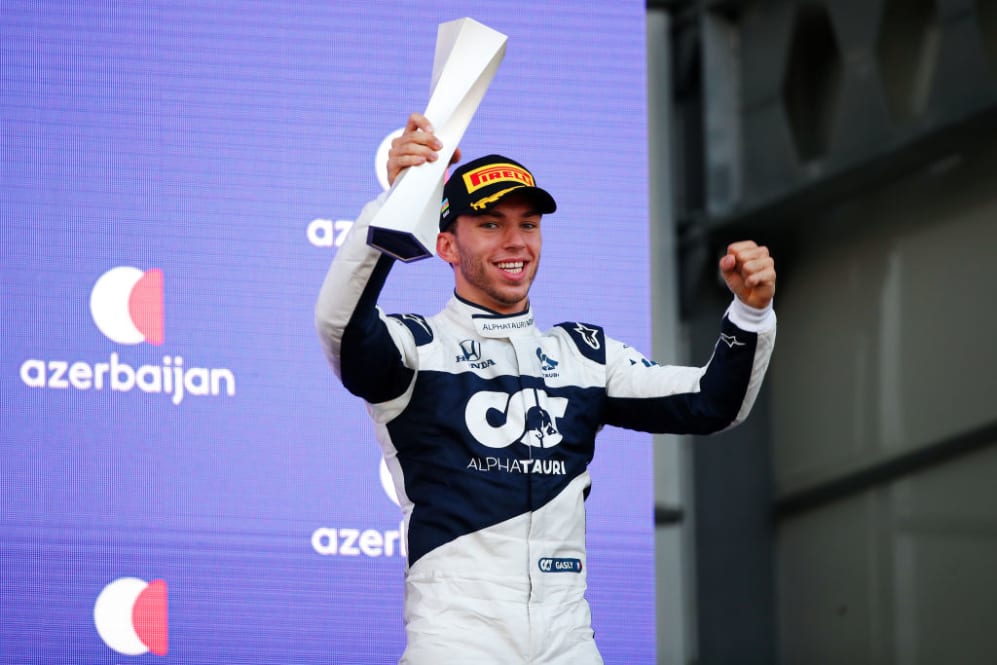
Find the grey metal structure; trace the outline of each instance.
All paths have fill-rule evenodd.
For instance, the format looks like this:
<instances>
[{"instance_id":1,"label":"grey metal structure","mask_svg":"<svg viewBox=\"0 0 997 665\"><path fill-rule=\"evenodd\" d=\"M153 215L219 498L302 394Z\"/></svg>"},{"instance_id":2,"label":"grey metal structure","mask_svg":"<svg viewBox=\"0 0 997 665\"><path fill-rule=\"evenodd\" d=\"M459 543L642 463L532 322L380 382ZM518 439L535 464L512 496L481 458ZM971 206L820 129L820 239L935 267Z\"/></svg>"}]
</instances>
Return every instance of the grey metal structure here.
<instances>
[{"instance_id":1,"label":"grey metal structure","mask_svg":"<svg viewBox=\"0 0 997 665\"><path fill-rule=\"evenodd\" d=\"M647 4L652 178L652 223L661 265L679 276L656 291L656 354L685 361L703 359L726 296L716 277L715 261L726 242L749 236L772 247L780 274L776 303L781 327L766 392L748 426L717 438L663 443L658 473L659 608L659 663L997 663L997 410L997 299L994 288L997 259L997 0L664 0Z\"/></svg>"}]
</instances>

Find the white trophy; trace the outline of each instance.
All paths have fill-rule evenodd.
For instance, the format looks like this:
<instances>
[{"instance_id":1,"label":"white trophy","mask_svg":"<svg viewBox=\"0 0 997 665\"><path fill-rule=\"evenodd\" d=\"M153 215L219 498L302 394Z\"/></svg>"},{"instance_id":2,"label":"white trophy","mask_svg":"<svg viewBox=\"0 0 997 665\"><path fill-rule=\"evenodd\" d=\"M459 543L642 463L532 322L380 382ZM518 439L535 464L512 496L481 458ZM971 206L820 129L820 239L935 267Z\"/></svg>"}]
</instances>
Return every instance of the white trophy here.
<instances>
[{"instance_id":1,"label":"white trophy","mask_svg":"<svg viewBox=\"0 0 997 665\"><path fill-rule=\"evenodd\" d=\"M507 36L469 18L464 18L440 24L438 30L430 97L424 114L434 127L436 136L443 145L437 160L404 170L393 184L385 202L369 225L367 241L369 245L404 262L409 262L435 255L436 238L438 231L444 179L449 163L496 72L505 54Z\"/></svg>"}]
</instances>

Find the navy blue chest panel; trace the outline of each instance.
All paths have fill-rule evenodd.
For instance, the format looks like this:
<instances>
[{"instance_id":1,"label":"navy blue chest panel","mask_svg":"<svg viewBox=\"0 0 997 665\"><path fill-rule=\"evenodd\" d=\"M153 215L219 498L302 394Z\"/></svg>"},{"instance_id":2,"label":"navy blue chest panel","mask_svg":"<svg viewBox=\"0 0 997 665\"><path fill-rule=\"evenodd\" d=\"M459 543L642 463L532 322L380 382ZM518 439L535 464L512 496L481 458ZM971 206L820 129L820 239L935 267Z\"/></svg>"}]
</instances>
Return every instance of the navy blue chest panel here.
<instances>
[{"instance_id":1,"label":"navy blue chest panel","mask_svg":"<svg viewBox=\"0 0 997 665\"><path fill-rule=\"evenodd\" d=\"M410 564L433 549L456 538L541 507L560 493L573 479L585 471L593 456L595 436L603 421L605 394L604 388L548 387L540 377L502 376L485 380L472 372L458 373L421 371L406 411L387 425L404 474L406 494L415 505L410 521L408 546Z\"/></svg>"}]
</instances>

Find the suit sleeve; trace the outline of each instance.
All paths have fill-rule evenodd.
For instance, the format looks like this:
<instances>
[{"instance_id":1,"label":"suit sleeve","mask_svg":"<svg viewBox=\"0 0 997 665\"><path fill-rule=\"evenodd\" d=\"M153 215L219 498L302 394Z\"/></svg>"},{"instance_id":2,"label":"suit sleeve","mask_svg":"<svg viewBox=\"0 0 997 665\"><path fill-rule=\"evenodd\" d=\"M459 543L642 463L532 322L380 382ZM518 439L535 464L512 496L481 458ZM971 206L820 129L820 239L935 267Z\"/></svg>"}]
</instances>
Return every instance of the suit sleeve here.
<instances>
[{"instance_id":1,"label":"suit sleeve","mask_svg":"<svg viewBox=\"0 0 997 665\"><path fill-rule=\"evenodd\" d=\"M415 345L405 327L395 319L385 316L376 303L394 260L366 244L367 228L383 202L383 195L364 208L333 259L321 288L315 308L315 322L323 350L333 370L349 391L371 403L379 403L393 399L404 393L414 378L416 365Z\"/></svg>"},{"instance_id":2,"label":"suit sleeve","mask_svg":"<svg viewBox=\"0 0 997 665\"><path fill-rule=\"evenodd\" d=\"M647 359L637 351L615 340L607 339L607 424L656 433L709 434L735 426L747 417L759 392L774 345L776 330L776 318L773 310L759 310L745 306L735 299L722 321L720 334L709 362L703 367L662 366Z\"/></svg>"}]
</instances>

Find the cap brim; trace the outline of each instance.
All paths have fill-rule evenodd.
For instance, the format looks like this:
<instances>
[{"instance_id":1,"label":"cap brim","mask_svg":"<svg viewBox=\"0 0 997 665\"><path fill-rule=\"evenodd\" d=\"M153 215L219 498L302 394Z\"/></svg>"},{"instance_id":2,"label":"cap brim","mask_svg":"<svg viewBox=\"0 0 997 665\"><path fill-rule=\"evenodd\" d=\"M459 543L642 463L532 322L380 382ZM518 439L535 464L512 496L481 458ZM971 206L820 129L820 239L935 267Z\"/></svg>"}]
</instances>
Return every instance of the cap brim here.
<instances>
[{"instance_id":1,"label":"cap brim","mask_svg":"<svg viewBox=\"0 0 997 665\"><path fill-rule=\"evenodd\" d=\"M553 197L545 190L541 188L533 186L524 185L519 187L514 187L503 193L494 201L489 203L481 212L485 212L499 203L508 196L515 194L524 195L530 198L536 205L535 212L542 214L550 214L556 211L557 206Z\"/></svg>"},{"instance_id":2,"label":"cap brim","mask_svg":"<svg viewBox=\"0 0 997 665\"><path fill-rule=\"evenodd\" d=\"M525 185L517 185L494 193L488 202L481 209L474 209L474 203L467 207L450 207L449 198L445 196L444 203L448 206L446 214L441 214L440 221L440 230L443 231L461 215L479 215L483 214L495 206L508 196L512 194L518 194L528 197L535 206L534 211L539 214L549 214L555 212L557 208L555 200L547 191L535 186ZM484 198L489 198L486 194Z\"/></svg>"}]
</instances>

